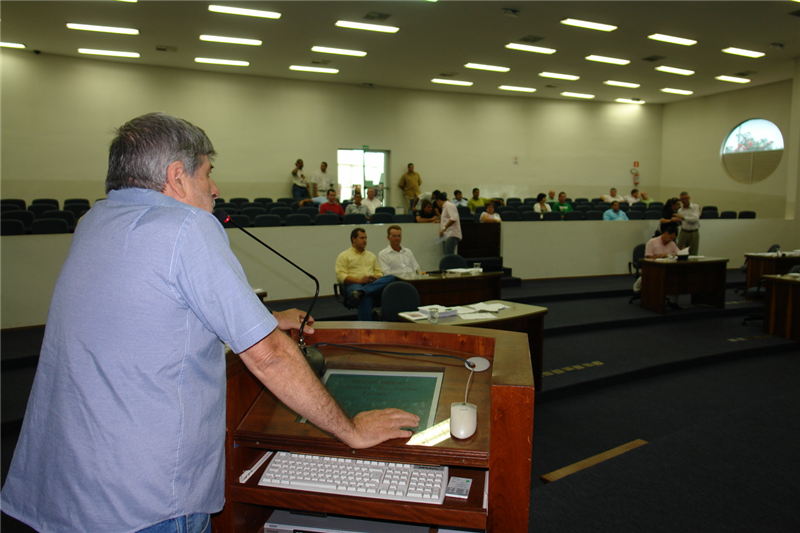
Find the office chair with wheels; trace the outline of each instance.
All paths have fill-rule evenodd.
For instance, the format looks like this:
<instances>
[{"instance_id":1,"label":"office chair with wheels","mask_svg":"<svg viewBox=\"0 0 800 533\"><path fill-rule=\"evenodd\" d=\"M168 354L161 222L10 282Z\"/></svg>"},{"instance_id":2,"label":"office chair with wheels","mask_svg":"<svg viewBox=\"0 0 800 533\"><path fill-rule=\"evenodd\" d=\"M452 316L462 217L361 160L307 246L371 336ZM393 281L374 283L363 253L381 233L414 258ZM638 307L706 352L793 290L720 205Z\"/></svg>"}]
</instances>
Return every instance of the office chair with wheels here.
<instances>
[{"instance_id":1,"label":"office chair with wheels","mask_svg":"<svg viewBox=\"0 0 800 533\"><path fill-rule=\"evenodd\" d=\"M633 248L632 259L628 264L629 273L637 279L641 276L641 267L640 262L645 256L646 244L642 243ZM633 296L629 300L629 304L641 298L640 293L634 292Z\"/></svg>"},{"instance_id":2,"label":"office chair with wheels","mask_svg":"<svg viewBox=\"0 0 800 533\"><path fill-rule=\"evenodd\" d=\"M464 258L459 255L455 254L448 254L443 257L440 261L439 266L439 270L443 271L448 269L459 268L467 268L468 266Z\"/></svg>"},{"instance_id":3,"label":"office chair with wheels","mask_svg":"<svg viewBox=\"0 0 800 533\"><path fill-rule=\"evenodd\" d=\"M403 322L397 313L417 310L420 305L420 300L418 290L411 284L404 281L395 281L386 286L382 294L381 319L384 322Z\"/></svg>"}]
</instances>

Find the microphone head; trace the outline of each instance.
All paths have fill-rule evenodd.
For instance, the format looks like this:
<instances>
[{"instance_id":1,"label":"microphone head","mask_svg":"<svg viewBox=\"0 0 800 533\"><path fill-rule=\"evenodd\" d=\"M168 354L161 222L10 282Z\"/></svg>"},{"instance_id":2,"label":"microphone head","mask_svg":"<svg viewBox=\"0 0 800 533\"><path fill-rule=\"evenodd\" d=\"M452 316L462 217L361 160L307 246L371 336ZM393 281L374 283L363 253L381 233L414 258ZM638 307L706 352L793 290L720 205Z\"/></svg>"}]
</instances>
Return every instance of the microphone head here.
<instances>
[{"instance_id":1,"label":"microphone head","mask_svg":"<svg viewBox=\"0 0 800 533\"><path fill-rule=\"evenodd\" d=\"M213 214L222 224L226 223L230 221L230 216L223 210L215 210L214 212L213 210Z\"/></svg>"}]
</instances>

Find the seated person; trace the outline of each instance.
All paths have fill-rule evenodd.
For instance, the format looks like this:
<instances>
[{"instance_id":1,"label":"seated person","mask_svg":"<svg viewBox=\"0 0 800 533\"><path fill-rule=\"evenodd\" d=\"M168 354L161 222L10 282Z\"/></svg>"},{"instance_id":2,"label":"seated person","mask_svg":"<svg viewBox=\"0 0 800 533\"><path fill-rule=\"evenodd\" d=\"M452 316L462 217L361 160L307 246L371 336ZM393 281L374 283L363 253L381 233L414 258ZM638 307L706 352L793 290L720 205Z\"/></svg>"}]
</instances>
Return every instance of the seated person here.
<instances>
[{"instance_id":1,"label":"seated person","mask_svg":"<svg viewBox=\"0 0 800 533\"><path fill-rule=\"evenodd\" d=\"M382 206L381 200L376 197L376 191L374 187L369 187L367 190L367 198L362 200L362 203L368 207L370 212L370 215L375 213L377 208Z\"/></svg>"},{"instance_id":2,"label":"seated person","mask_svg":"<svg viewBox=\"0 0 800 533\"><path fill-rule=\"evenodd\" d=\"M492 201L491 199L487 198L480 197L480 191L478 188L474 188L472 192L472 198L468 201L467 206L469 207L470 211L474 213L477 207L480 207Z\"/></svg>"},{"instance_id":3,"label":"seated person","mask_svg":"<svg viewBox=\"0 0 800 533\"><path fill-rule=\"evenodd\" d=\"M343 217L345 213L341 205L337 202L336 193L335 189L329 189L327 192L327 203L321 204L319 210L320 214L331 212Z\"/></svg>"},{"instance_id":4,"label":"seated person","mask_svg":"<svg viewBox=\"0 0 800 533\"><path fill-rule=\"evenodd\" d=\"M621 220L625 221L629 220L625 212L620 209L618 201L613 201L610 208L604 212L603 216L603 220Z\"/></svg>"},{"instance_id":5,"label":"seated person","mask_svg":"<svg viewBox=\"0 0 800 533\"><path fill-rule=\"evenodd\" d=\"M572 206L566 202L566 193L562 191L558 195L558 201L552 205L552 211L559 212L562 214L562 218L565 213L573 211Z\"/></svg>"},{"instance_id":6,"label":"seated person","mask_svg":"<svg viewBox=\"0 0 800 533\"><path fill-rule=\"evenodd\" d=\"M397 225L390 225L387 231L387 238L389 245L379 253L378 259L381 269L385 275L415 274L421 269L411 250L401 246L402 238L402 228Z\"/></svg>"},{"instance_id":7,"label":"seated person","mask_svg":"<svg viewBox=\"0 0 800 533\"><path fill-rule=\"evenodd\" d=\"M480 221L482 223L500 223L502 222L501 218L499 214L495 213L495 204L492 202L490 202L485 205L486 210L481 214Z\"/></svg>"},{"instance_id":8,"label":"seated person","mask_svg":"<svg viewBox=\"0 0 800 533\"><path fill-rule=\"evenodd\" d=\"M647 193L643 191L640 194L640 201L646 205L648 207L654 200L649 198Z\"/></svg>"},{"instance_id":9,"label":"seated person","mask_svg":"<svg viewBox=\"0 0 800 533\"><path fill-rule=\"evenodd\" d=\"M360 192L356 192L353 197L353 201L347 207L345 214L362 214L366 216L367 220L369 220L371 216L370 210L367 206L362 204L362 200Z\"/></svg>"},{"instance_id":10,"label":"seated person","mask_svg":"<svg viewBox=\"0 0 800 533\"><path fill-rule=\"evenodd\" d=\"M624 201L624 197L618 196L616 188L610 188L610 194L601 196L604 201L610 203L614 201L620 202Z\"/></svg>"},{"instance_id":11,"label":"seated person","mask_svg":"<svg viewBox=\"0 0 800 533\"><path fill-rule=\"evenodd\" d=\"M634 188L631 192L629 196L624 197L624 200L630 205L632 205L637 202L640 202L641 200L638 189Z\"/></svg>"},{"instance_id":12,"label":"seated person","mask_svg":"<svg viewBox=\"0 0 800 533\"><path fill-rule=\"evenodd\" d=\"M646 243L645 256L646 259L655 259L668 257L671 254L678 254L680 250L674 241L677 236L678 226L674 224L670 224L666 226L661 234L651 239ZM633 289L637 294L641 289L642 278L641 277L636 280ZM670 307L676 307L676 304L669 300Z\"/></svg>"},{"instance_id":13,"label":"seated person","mask_svg":"<svg viewBox=\"0 0 800 533\"><path fill-rule=\"evenodd\" d=\"M540 214L540 219L543 219L544 213L552 211L551 207L546 201L547 195L543 193L539 193L537 196L537 202L534 206L534 211Z\"/></svg>"},{"instance_id":14,"label":"seated person","mask_svg":"<svg viewBox=\"0 0 800 533\"><path fill-rule=\"evenodd\" d=\"M463 206L468 207L468 202L467 200L463 198L463 193L459 190L455 190L453 199L451 201L457 206Z\"/></svg>"},{"instance_id":15,"label":"seated person","mask_svg":"<svg viewBox=\"0 0 800 533\"><path fill-rule=\"evenodd\" d=\"M557 200L556 197L555 190L550 190L548 193L548 198L547 196L546 202L550 204L554 204Z\"/></svg>"},{"instance_id":16,"label":"seated person","mask_svg":"<svg viewBox=\"0 0 800 533\"><path fill-rule=\"evenodd\" d=\"M433 206L430 200L423 200L421 204L421 208L417 214L416 219L417 223L439 223L439 217L435 214L433 210Z\"/></svg>"},{"instance_id":17,"label":"seated person","mask_svg":"<svg viewBox=\"0 0 800 533\"><path fill-rule=\"evenodd\" d=\"M338 282L345 285L345 293L349 303L357 307L359 321L371 321L374 296L379 296L387 285L396 279L393 275L384 275L374 254L366 250L367 236L364 228L355 228L351 233L351 247L337 256L335 271Z\"/></svg>"}]
</instances>

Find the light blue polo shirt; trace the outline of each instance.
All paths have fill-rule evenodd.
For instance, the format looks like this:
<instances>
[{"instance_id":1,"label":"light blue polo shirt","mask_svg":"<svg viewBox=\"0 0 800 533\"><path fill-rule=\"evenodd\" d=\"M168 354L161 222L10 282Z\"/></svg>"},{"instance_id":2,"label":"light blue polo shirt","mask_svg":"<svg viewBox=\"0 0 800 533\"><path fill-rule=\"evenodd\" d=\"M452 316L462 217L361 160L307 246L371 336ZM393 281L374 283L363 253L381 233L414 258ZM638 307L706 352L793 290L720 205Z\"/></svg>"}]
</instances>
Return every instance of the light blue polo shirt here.
<instances>
[{"instance_id":1,"label":"light blue polo shirt","mask_svg":"<svg viewBox=\"0 0 800 533\"><path fill-rule=\"evenodd\" d=\"M178 515L219 512L224 502L224 457L226 377L223 340L238 354L272 332L277 323L254 294L239 263L231 251L225 230L213 215L152 190L128 189L110 192L106 201L98 203L80 220L53 294L39 365L18 444L2 495L2 510L43 532L132 532Z\"/></svg>"}]
</instances>

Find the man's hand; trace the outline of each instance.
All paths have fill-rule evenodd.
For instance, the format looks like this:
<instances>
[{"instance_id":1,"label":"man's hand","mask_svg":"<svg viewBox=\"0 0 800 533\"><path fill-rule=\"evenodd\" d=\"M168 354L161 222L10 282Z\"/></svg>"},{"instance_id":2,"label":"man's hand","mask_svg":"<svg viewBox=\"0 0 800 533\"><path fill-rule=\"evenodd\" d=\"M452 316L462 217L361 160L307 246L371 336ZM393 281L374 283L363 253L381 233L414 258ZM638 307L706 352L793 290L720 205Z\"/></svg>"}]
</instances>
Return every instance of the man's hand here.
<instances>
[{"instance_id":1,"label":"man's hand","mask_svg":"<svg viewBox=\"0 0 800 533\"><path fill-rule=\"evenodd\" d=\"M299 329L302 322L306 315L306 312L295 309L291 309L284 311L276 311L272 313L278 322L278 326L281 330L286 331L293 329ZM304 333L314 334L314 330L311 326L314 322L314 318L309 316Z\"/></svg>"},{"instance_id":2,"label":"man's hand","mask_svg":"<svg viewBox=\"0 0 800 533\"><path fill-rule=\"evenodd\" d=\"M352 434L346 436L342 435L341 440L350 447L356 449L367 448L381 443L389 439L402 438L410 438L413 432L399 429L405 427L417 427L419 423L419 416L394 408L389 409L366 411L358 414L352 419L353 429Z\"/></svg>"}]
</instances>

